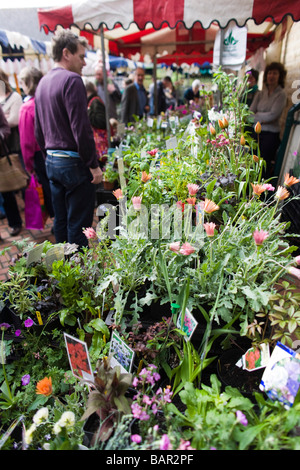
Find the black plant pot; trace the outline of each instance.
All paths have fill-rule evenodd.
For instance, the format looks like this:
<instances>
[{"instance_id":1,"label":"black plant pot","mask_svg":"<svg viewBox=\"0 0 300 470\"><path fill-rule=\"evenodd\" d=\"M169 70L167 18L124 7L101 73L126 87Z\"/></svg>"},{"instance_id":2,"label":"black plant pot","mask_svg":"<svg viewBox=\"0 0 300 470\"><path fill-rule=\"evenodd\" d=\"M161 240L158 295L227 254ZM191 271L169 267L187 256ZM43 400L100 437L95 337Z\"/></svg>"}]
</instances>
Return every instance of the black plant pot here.
<instances>
[{"instance_id":1,"label":"black plant pot","mask_svg":"<svg viewBox=\"0 0 300 470\"><path fill-rule=\"evenodd\" d=\"M12 326L16 329L20 329L22 325L22 323L20 317L10 308L8 304L6 304L0 313L0 323L7 323Z\"/></svg>"},{"instance_id":2,"label":"black plant pot","mask_svg":"<svg viewBox=\"0 0 300 470\"><path fill-rule=\"evenodd\" d=\"M258 369L254 371L247 371L235 365L251 346L250 340L243 340L241 339L238 346L234 345L229 349L223 352L217 363L217 374L221 382L225 386L230 386L239 390L244 395L251 399L253 397L253 393L259 391L259 386L264 369Z\"/></svg>"}]
</instances>

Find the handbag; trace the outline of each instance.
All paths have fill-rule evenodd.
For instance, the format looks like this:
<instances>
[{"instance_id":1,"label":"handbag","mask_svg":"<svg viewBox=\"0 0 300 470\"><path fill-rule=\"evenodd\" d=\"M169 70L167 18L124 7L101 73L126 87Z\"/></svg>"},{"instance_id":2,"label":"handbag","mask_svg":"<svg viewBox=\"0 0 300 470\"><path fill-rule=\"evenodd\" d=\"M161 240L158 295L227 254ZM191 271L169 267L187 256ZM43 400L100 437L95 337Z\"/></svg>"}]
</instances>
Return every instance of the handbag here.
<instances>
[{"instance_id":1,"label":"handbag","mask_svg":"<svg viewBox=\"0 0 300 470\"><path fill-rule=\"evenodd\" d=\"M28 174L22 165L19 155L16 153L9 153L7 145L4 139L1 139L2 147L5 151L5 155L0 158L0 192L6 192L17 191L26 187L28 183L29 178Z\"/></svg>"},{"instance_id":2,"label":"handbag","mask_svg":"<svg viewBox=\"0 0 300 470\"><path fill-rule=\"evenodd\" d=\"M94 138L96 148L96 152L99 160L102 161L102 160L105 154L106 156L108 152L108 134L106 129L101 129L97 127L97 120L92 117L96 115L95 114L91 114L92 110L91 105L95 100L100 102L104 106L103 102L99 96L94 96L90 101L88 107L88 111Z\"/></svg>"},{"instance_id":3,"label":"handbag","mask_svg":"<svg viewBox=\"0 0 300 470\"><path fill-rule=\"evenodd\" d=\"M31 230L43 230L46 221L48 217L48 213L45 207L43 191L41 184L37 180L35 176L36 175L32 175L28 186L25 191L25 207L24 211L25 215L25 225L26 229Z\"/></svg>"}]
</instances>

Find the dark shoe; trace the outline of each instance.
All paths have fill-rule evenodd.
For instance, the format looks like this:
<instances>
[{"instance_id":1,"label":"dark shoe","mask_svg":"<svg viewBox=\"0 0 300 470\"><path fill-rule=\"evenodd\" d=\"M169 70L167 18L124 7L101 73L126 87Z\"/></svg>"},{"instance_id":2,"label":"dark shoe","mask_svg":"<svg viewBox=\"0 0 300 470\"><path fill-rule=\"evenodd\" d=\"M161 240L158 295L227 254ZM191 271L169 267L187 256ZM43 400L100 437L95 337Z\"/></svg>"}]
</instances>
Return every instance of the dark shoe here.
<instances>
[{"instance_id":1,"label":"dark shoe","mask_svg":"<svg viewBox=\"0 0 300 470\"><path fill-rule=\"evenodd\" d=\"M10 235L12 236L16 236L21 232L22 228L22 226L18 226L20 227L13 227L13 228L9 230Z\"/></svg>"}]
</instances>

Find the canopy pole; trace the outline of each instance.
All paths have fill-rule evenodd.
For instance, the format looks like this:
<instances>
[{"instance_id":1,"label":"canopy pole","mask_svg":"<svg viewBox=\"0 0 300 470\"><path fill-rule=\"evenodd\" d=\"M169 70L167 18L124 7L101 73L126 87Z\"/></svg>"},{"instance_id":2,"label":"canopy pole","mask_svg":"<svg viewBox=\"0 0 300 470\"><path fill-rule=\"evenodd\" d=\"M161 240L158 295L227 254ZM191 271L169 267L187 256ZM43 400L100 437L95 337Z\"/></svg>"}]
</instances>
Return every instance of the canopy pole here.
<instances>
[{"instance_id":1,"label":"canopy pole","mask_svg":"<svg viewBox=\"0 0 300 470\"><path fill-rule=\"evenodd\" d=\"M154 89L154 111L156 117L157 115L158 110L157 83L157 47L155 47L155 49L153 59L153 71Z\"/></svg>"},{"instance_id":2,"label":"canopy pole","mask_svg":"<svg viewBox=\"0 0 300 470\"><path fill-rule=\"evenodd\" d=\"M109 98L107 86L107 80L106 59L105 54L104 35L103 26L102 24L100 29L101 39L102 58L103 76L104 88L105 96L105 100L106 122L107 133L108 143L108 147L112 146L111 145L111 134L110 130L109 111Z\"/></svg>"}]
</instances>

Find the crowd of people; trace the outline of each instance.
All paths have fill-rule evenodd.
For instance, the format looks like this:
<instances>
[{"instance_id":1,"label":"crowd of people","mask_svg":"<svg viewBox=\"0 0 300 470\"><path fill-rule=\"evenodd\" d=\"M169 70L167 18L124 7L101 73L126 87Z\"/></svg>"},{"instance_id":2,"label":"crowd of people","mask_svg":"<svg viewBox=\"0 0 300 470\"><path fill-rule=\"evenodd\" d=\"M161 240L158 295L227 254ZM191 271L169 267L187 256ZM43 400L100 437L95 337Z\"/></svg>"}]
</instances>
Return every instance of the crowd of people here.
<instances>
[{"instance_id":1,"label":"crowd of people","mask_svg":"<svg viewBox=\"0 0 300 470\"><path fill-rule=\"evenodd\" d=\"M95 201L95 188L102 180L103 163L109 147L108 126L112 136L119 121L125 125L134 121L134 117L155 116L169 109L175 109L178 104L176 90L169 75L152 83L147 91L144 85L145 70L139 66L127 80L122 91L111 77L107 82L107 91L104 86L103 68L101 64L96 68L94 80L83 81L82 77L87 43L85 39L68 30L62 30L53 37L52 55L55 67L45 75L33 67L25 68L20 75L20 83L24 96L13 90L5 73L0 70L0 80L5 84L1 98L0 119L0 157L4 154L2 142L6 142L10 152L17 152L29 175L35 173L43 189L48 216L54 219L54 233L56 241L74 243L81 247L88 243L81 229L92 225ZM253 123L250 129L255 139L254 124L259 122L262 127L258 142L261 154L267 165L264 177L271 177L280 140L279 120L286 103L284 84L286 73L281 63L272 63L265 69L262 90L258 89L258 72L252 69L248 74L247 103L253 113ZM7 218L12 236L18 235L23 227L14 191L2 194L3 210ZM201 82L197 78L183 94L183 103L195 102L201 105L203 99L200 94Z\"/></svg>"}]
</instances>

